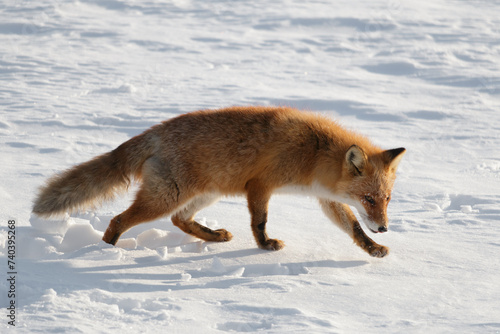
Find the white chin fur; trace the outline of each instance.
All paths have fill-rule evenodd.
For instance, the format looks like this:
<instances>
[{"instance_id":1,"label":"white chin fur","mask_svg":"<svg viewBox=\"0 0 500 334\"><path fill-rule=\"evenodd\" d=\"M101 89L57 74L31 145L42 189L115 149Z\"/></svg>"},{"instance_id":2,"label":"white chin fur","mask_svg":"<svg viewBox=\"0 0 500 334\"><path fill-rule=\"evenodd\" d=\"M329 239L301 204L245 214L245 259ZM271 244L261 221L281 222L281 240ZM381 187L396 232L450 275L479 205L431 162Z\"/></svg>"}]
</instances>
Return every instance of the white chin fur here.
<instances>
[{"instance_id":1,"label":"white chin fur","mask_svg":"<svg viewBox=\"0 0 500 334\"><path fill-rule=\"evenodd\" d=\"M366 227L372 231L372 232L377 233L378 233L378 230L379 226L368 218L369 217L363 214L361 215L362 219Z\"/></svg>"},{"instance_id":2,"label":"white chin fur","mask_svg":"<svg viewBox=\"0 0 500 334\"><path fill-rule=\"evenodd\" d=\"M366 212L364 206L359 203L355 203L353 206L356 208L362 219L365 226L373 232L377 233L378 231L379 225L374 222L370 219Z\"/></svg>"}]
</instances>

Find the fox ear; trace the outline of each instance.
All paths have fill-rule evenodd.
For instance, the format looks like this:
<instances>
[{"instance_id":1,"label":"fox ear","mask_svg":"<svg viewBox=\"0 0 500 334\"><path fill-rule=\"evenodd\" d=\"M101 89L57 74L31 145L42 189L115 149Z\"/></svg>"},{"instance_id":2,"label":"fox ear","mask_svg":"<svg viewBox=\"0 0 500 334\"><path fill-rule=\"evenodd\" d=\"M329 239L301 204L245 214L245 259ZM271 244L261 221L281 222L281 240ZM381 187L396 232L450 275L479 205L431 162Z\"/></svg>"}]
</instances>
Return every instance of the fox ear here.
<instances>
[{"instance_id":1,"label":"fox ear","mask_svg":"<svg viewBox=\"0 0 500 334\"><path fill-rule=\"evenodd\" d=\"M395 172L402 158L406 151L406 149L404 148L395 148L397 149L393 149L385 151L384 150L384 155L386 163L393 172Z\"/></svg>"},{"instance_id":2,"label":"fox ear","mask_svg":"<svg viewBox=\"0 0 500 334\"><path fill-rule=\"evenodd\" d=\"M345 157L347 166L350 171L355 175L361 175L366 165L367 161L367 157L364 151L360 147L356 145L352 145L346 153Z\"/></svg>"}]
</instances>

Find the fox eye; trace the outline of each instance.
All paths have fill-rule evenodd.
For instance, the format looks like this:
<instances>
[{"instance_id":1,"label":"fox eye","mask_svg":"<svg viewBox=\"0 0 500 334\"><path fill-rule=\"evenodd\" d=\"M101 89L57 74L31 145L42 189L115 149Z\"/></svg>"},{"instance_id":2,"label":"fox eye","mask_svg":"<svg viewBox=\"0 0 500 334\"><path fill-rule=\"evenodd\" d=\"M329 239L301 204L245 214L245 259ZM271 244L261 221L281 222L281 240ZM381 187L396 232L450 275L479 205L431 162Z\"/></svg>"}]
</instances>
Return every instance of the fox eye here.
<instances>
[{"instance_id":1,"label":"fox eye","mask_svg":"<svg viewBox=\"0 0 500 334\"><path fill-rule=\"evenodd\" d=\"M375 200L370 196L365 196L365 200L371 204L371 205L375 205Z\"/></svg>"},{"instance_id":2,"label":"fox eye","mask_svg":"<svg viewBox=\"0 0 500 334\"><path fill-rule=\"evenodd\" d=\"M387 195L386 201L390 201L391 197L390 194L388 197Z\"/></svg>"}]
</instances>

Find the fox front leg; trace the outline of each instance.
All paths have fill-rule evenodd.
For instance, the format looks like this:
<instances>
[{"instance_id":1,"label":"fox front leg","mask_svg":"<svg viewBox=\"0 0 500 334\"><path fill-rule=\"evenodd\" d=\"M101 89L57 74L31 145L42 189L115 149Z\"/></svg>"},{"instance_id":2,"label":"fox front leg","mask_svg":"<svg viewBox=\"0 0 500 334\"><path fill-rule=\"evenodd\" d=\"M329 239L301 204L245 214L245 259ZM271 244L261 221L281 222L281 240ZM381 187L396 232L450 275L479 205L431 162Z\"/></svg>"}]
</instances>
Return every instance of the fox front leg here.
<instances>
[{"instance_id":1,"label":"fox front leg","mask_svg":"<svg viewBox=\"0 0 500 334\"><path fill-rule=\"evenodd\" d=\"M248 206L251 216L251 228L259 248L269 250L281 250L285 245L281 240L269 238L266 231L268 204L271 194L272 193L257 180L250 180L246 186Z\"/></svg>"},{"instance_id":2,"label":"fox front leg","mask_svg":"<svg viewBox=\"0 0 500 334\"><path fill-rule=\"evenodd\" d=\"M348 205L342 203L321 199L319 199L323 211L335 224L352 237L353 241L360 247L373 257L383 257L389 254L389 248L378 244L366 235L362 229L356 217Z\"/></svg>"}]
</instances>

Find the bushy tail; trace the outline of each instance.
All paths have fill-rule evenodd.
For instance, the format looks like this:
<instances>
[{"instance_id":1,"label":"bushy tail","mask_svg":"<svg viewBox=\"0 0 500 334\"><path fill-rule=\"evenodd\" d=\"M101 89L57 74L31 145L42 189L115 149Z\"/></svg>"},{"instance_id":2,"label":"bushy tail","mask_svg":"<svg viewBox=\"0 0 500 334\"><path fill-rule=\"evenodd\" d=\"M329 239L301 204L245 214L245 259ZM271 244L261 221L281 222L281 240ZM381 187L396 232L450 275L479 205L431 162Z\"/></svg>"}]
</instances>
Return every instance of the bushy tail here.
<instances>
[{"instance_id":1,"label":"bushy tail","mask_svg":"<svg viewBox=\"0 0 500 334\"><path fill-rule=\"evenodd\" d=\"M33 213L43 217L49 217L93 206L103 201L112 199L117 193L125 190L130 182L130 177L140 177L142 164L152 155L153 148L146 132L127 141L114 150L99 156L89 161L73 167L51 178L41 190L33 206Z\"/></svg>"}]
</instances>

